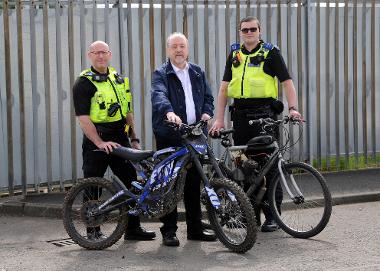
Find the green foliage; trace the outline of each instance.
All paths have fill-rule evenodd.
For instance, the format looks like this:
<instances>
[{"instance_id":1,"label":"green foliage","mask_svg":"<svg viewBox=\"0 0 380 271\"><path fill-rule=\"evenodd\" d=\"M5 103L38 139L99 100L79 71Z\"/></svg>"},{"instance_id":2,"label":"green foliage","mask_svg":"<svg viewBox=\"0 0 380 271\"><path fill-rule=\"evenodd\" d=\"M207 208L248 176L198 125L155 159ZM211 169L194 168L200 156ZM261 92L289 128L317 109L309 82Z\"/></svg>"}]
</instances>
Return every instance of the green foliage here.
<instances>
[{"instance_id":1,"label":"green foliage","mask_svg":"<svg viewBox=\"0 0 380 271\"><path fill-rule=\"evenodd\" d=\"M333 171L350 170L370 168L379 167L380 165L380 154L376 154L375 158L369 153L366 158L363 154L359 154L357 159L354 154L350 154L347 158L345 155L340 156L338 162L336 156L332 156L328 158L322 158L320 162L322 167L319 167L318 159L313 159L312 163L313 167L315 167L322 171Z\"/></svg>"}]
</instances>

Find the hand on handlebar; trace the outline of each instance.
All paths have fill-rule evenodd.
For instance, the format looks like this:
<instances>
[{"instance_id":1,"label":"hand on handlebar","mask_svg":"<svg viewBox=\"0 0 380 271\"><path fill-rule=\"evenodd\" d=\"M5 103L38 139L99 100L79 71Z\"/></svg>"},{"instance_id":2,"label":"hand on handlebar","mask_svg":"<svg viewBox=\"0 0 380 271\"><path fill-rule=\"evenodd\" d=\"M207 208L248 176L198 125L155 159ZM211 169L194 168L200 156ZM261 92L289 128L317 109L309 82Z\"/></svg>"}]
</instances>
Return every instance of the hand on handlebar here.
<instances>
[{"instance_id":1,"label":"hand on handlebar","mask_svg":"<svg viewBox=\"0 0 380 271\"><path fill-rule=\"evenodd\" d=\"M300 113L297 111L293 109L292 108L289 112L289 117L290 119L303 121L303 119Z\"/></svg>"},{"instance_id":2,"label":"hand on handlebar","mask_svg":"<svg viewBox=\"0 0 380 271\"><path fill-rule=\"evenodd\" d=\"M180 117L173 112L168 112L166 115L167 120L170 122L177 123L175 124L181 125L182 123L182 121Z\"/></svg>"},{"instance_id":3,"label":"hand on handlebar","mask_svg":"<svg viewBox=\"0 0 380 271\"><path fill-rule=\"evenodd\" d=\"M217 132L219 133L210 134L210 137L215 139L219 138L223 138L222 139L229 136L231 134L235 133L235 131L232 127L231 129L225 129L227 130L221 129Z\"/></svg>"},{"instance_id":4,"label":"hand on handlebar","mask_svg":"<svg viewBox=\"0 0 380 271\"><path fill-rule=\"evenodd\" d=\"M222 121L218 120L216 120L212 126L209 132L209 135L213 137L218 137L219 135L219 131L225 127L223 119Z\"/></svg>"}]
</instances>

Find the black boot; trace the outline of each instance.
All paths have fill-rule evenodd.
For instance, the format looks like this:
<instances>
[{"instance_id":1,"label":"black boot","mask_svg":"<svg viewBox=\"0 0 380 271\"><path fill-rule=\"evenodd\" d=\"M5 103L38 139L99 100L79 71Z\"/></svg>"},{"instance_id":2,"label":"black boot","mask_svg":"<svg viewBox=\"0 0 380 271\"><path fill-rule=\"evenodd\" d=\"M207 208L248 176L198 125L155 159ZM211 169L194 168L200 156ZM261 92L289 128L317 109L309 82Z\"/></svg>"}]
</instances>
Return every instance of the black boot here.
<instances>
[{"instance_id":1,"label":"black boot","mask_svg":"<svg viewBox=\"0 0 380 271\"><path fill-rule=\"evenodd\" d=\"M87 239L95 241L95 240L99 240L106 239L106 236L101 232L100 227L89 227L86 229L87 233Z\"/></svg>"},{"instance_id":2,"label":"black boot","mask_svg":"<svg viewBox=\"0 0 380 271\"><path fill-rule=\"evenodd\" d=\"M180 245L178 244L180 244L175 232L167 232L162 234L163 238L163 245L167 246L171 246L175 247Z\"/></svg>"},{"instance_id":3,"label":"black boot","mask_svg":"<svg viewBox=\"0 0 380 271\"><path fill-rule=\"evenodd\" d=\"M130 229L127 228L124 236L124 240L135 240L146 241L153 240L156 236L155 232L151 231L149 231L140 226L139 227Z\"/></svg>"},{"instance_id":4,"label":"black boot","mask_svg":"<svg viewBox=\"0 0 380 271\"><path fill-rule=\"evenodd\" d=\"M275 220L274 220L268 204L265 202L264 201L262 208L264 214L266 219L263 224L261 228L261 231L264 232L271 232L275 231L279 229L279 227Z\"/></svg>"}]
</instances>

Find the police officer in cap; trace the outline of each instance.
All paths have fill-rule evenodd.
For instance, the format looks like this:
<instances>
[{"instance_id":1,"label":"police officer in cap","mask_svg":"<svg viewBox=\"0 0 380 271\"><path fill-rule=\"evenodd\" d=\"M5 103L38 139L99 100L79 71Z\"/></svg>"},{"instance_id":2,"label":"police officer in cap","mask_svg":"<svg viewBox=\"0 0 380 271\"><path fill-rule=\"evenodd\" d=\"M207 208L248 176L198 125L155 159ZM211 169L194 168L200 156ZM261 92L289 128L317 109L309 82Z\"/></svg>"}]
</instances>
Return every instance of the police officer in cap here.
<instances>
[{"instance_id":1,"label":"police officer in cap","mask_svg":"<svg viewBox=\"0 0 380 271\"><path fill-rule=\"evenodd\" d=\"M120 146L131 147L136 149L140 149L139 141L133 128L134 122L132 111L132 97L130 91L128 78L121 77L114 68L108 66L112 55L108 45L102 41L95 41L89 46L88 57L91 63L91 68L82 71L76 81L73 87L73 97L75 112L81 128L84 134L82 146L83 152L83 172L85 178L92 177L103 177L109 165L113 172L127 187L130 187L132 181L137 180L136 172L132 165L122 159L112 155L107 155L115 148ZM140 226L140 221L138 216L129 216L128 223L124 238L130 240L152 240L156 236L154 232L146 230ZM102 233L100 227L87 227L87 237L90 239L105 238ZM101 148L105 152L94 151Z\"/></svg>"},{"instance_id":2,"label":"police officer in cap","mask_svg":"<svg viewBox=\"0 0 380 271\"><path fill-rule=\"evenodd\" d=\"M251 138L260 135L261 128L257 126L252 126L248 124L248 120L262 118L271 118L276 119L276 115L280 114L283 110L283 104L277 100L278 96L278 80L280 81L284 89L288 104L289 116L293 118L301 118L301 114L297 110L297 99L295 87L282 57L278 48L269 43L264 42L260 39L261 31L260 23L258 19L254 17L247 17L242 19L239 25L239 32L243 44L235 44L231 46L231 51L227 59L223 78L218 95L216 120L209 132L214 134L224 127L224 113L228 98L233 98L233 105L231 108L233 126L236 132L233 136L235 145L245 145ZM264 195L262 209L266 219L261 228L262 232L269 232L277 230L278 226L271 215L267 201L267 195ZM282 199L282 190L276 191L276 204L280 207ZM258 224L261 224L260 219L260 210L256 211L256 217ZM273 172L268 174L267 178L268 182ZM278 130L273 136L278 137Z\"/></svg>"}]
</instances>

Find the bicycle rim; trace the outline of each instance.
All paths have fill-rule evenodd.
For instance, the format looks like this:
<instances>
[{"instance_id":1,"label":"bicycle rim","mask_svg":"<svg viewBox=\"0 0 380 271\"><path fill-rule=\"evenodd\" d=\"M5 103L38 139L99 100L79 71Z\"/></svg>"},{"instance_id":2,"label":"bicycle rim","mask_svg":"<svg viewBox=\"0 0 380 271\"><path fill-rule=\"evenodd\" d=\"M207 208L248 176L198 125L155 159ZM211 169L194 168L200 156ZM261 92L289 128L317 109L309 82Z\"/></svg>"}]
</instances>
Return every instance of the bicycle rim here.
<instances>
[{"instance_id":1,"label":"bicycle rim","mask_svg":"<svg viewBox=\"0 0 380 271\"><path fill-rule=\"evenodd\" d=\"M221 204L216 211L209 201L207 205L206 205L209 217L209 220L213 227L219 240L228 248L234 252L243 253L251 249L255 242L256 238L256 228L253 209L243 191L235 184L225 179L216 179L212 181L212 185L216 193Z\"/></svg>"},{"instance_id":2,"label":"bicycle rim","mask_svg":"<svg viewBox=\"0 0 380 271\"><path fill-rule=\"evenodd\" d=\"M272 181L269 193L271 209L273 214L279 225L284 231L293 236L299 238L308 238L316 235L322 231L326 226L331 215L332 207L331 195L324 179L320 173L308 164L302 163L290 163L284 165L283 170L285 179L288 186L293 195L297 195L297 189L301 192L301 196L292 199L283 185L281 185L280 174L277 174L276 178ZM283 198L280 206L279 199L281 196L281 189ZM292 181L293 178L295 185Z\"/></svg>"},{"instance_id":3,"label":"bicycle rim","mask_svg":"<svg viewBox=\"0 0 380 271\"><path fill-rule=\"evenodd\" d=\"M126 208L120 207L108 213L96 216L91 216L90 213L107 200L116 194L116 190L110 181L102 178L89 178L74 185L65 197L63 215L65 228L71 238L81 246L90 249L102 249L110 246L119 240L125 230L126 224L125 214Z\"/></svg>"}]
</instances>

